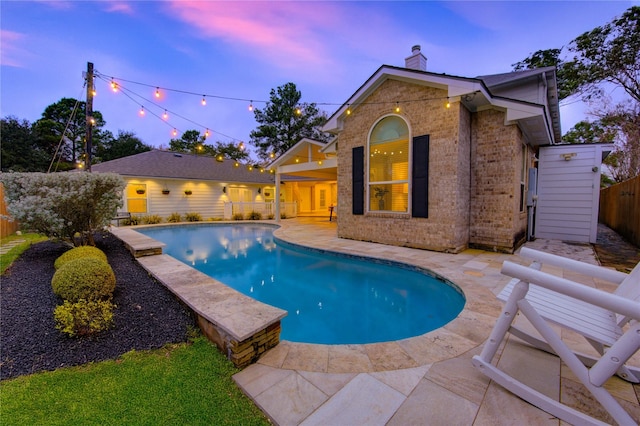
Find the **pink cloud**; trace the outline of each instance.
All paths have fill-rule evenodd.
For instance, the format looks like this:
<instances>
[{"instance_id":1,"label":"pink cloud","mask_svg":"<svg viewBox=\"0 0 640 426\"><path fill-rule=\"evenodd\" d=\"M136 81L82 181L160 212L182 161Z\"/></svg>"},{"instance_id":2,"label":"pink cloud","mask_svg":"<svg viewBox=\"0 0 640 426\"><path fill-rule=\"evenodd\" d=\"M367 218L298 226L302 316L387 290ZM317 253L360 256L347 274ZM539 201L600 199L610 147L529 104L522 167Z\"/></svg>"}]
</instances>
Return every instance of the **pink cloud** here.
<instances>
[{"instance_id":1,"label":"pink cloud","mask_svg":"<svg viewBox=\"0 0 640 426\"><path fill-rule=\"evenodd\" d=\"M105 11L115 13L123 13L129 15L133 15L134 11L133 7L128 3L120 1L107 1Z\"/></svg>"},{"instance_id":2,"label":"pink cloud","mask_svg":"<svg viewBox=\"0 0 640 426\"><path fill-rule=\"evenodd\" d=\"M336 10L330 3L285 2L228 2L178 1L170 2L171 12L196 29L203 37L224 39L227 43L246 49L253 49L252 53L269 60L276 65L290 67L302 64L311 65L326 65L329 48L322 43L320 34L330 30L328 24L336 18Z\"/></svg>"},{"instance_id":3,"label":"pink cloud","mask_svg":"<svg viewBox=\"0 0 640 426\"><path fill-rule=\"evenodd\" d=\"M22 43L26 38L25 34L15 32L6 30L0 30L0 37L2 40L2 48L0 51L0 65L21 68L25 66L23 61L29 54L27 50L21 46Z\"/></svg>"}]
</instances>

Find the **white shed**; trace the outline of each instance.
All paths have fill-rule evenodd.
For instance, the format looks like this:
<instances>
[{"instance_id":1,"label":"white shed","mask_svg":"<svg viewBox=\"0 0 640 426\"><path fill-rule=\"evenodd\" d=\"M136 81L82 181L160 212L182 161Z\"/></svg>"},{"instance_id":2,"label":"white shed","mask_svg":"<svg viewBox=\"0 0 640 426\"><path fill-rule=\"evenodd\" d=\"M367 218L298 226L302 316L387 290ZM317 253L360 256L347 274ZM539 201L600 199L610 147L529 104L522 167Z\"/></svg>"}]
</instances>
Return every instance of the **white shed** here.
<instances>
[{"instance_id":1,"label":"white shed","mask_svg":"<svg viewBox=\"0 0 640 426\"><path fill-rule=\"evenodd\" d=\"M613 144L572 144L541 147L539 151L537 190L538 196L535 215L535 237L540 238L589 243L596 243L597 231L601 168L603 159L613 148Z\"/></svg>"}]
</instances>

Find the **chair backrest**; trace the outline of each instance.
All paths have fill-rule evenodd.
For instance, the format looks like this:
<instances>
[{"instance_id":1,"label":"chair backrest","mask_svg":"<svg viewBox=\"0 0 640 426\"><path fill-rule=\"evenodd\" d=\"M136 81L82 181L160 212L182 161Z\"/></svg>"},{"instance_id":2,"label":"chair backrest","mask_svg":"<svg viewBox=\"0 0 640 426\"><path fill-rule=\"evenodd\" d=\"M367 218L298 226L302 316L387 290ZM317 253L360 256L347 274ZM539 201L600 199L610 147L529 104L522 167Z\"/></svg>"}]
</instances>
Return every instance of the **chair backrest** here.
<instances>
[{"instance_id":1,"label":"chair backrest","mask_svg":"<svg viewBox=\"0 0 640 426\"><path fill-rule=\"evenodd\" d=\"M633 300L640 301L640 263L638 263L631 272L620 284L614 293L625 298Z\"/></svg>"},{"instance_id":2,"label":"chair backrest","mask_svg":"<svg viewBox=\"0 0 640 426\"><path fill-rule=\"evenodd\" d=\"M628 299L640 302L640 261L630 273L620 284L613 294L615 294ZM621 325L625 324L629 319L621 315L617 315L617 322Z\"/></svg>"}]
</instances>

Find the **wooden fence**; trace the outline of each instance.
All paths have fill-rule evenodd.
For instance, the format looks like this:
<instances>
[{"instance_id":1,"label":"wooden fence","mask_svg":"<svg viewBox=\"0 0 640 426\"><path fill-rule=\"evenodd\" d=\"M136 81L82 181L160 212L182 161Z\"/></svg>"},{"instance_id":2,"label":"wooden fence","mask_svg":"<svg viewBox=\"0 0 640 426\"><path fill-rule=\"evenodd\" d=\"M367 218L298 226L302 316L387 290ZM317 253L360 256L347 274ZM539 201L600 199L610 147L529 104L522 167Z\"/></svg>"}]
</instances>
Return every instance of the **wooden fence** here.
<instances>
[{"instance_id":1,"label":"wooden fence","mask_svg":"<svg viewBox=\"0 0 640 426\"><path fill-rule=\"evenodd\" d=\"M599 221L614 230L628 241L640 248L640 175L636 177L612 186L601 190L600 194L599 215Z\"/></svg>"},{"instance_id":2,"label":"wooden fence","mask_svg":"<svg viewBox=\"0 0 640 426\"><path fill-rule=\"evenodd\" d=\"M6 218L8 215L4 195L4 188L1 182L0 185L0 238L3 238L16 232L19 228L19 224L15 221L11 221Z\"/></svg>"}]
</instances>

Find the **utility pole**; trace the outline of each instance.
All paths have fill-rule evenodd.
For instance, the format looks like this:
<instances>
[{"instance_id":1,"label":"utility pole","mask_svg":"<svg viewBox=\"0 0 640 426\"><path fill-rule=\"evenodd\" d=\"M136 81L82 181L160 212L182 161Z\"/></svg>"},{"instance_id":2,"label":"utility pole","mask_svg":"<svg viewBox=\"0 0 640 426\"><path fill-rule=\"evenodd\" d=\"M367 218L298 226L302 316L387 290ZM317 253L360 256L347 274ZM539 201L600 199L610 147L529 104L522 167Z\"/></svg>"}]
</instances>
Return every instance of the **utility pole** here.
<instances>
[{"instance_id":1,"label":"utility pole","mask_svg":"<svg viewBox=\"0 0 640 426\"><path fill-rule=\"evenodd\" d=\"M94 85L93 63L89 62L87 63L86 82L86 86L87 90L86 95L86 136L85 151L86 171L91 173L92 151L92 132L94 119L93 118L93 107Z\"/></svg>"}]
</instances>

